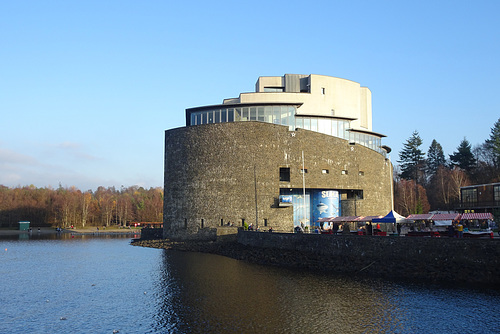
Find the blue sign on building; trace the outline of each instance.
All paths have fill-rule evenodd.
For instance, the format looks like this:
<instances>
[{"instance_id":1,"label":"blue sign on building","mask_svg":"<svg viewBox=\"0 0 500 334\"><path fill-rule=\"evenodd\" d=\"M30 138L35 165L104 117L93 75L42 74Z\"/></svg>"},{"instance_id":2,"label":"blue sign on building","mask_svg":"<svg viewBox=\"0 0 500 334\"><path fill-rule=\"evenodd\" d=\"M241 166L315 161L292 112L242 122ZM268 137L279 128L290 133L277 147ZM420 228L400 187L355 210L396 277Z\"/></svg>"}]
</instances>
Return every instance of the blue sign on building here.
<instances>
[{"instance_id":1,"label":"blue sign on building","mask_svg":"<svg viewBox=\"0 0 500 334\"><path fill-rule=\"evenodd\" d=\"M339 192L335 190L312 190L312 219L313 225L318 225L317 221L321 218L336 217L340 215L340 199Z\"/></svg>"}]
</instances>

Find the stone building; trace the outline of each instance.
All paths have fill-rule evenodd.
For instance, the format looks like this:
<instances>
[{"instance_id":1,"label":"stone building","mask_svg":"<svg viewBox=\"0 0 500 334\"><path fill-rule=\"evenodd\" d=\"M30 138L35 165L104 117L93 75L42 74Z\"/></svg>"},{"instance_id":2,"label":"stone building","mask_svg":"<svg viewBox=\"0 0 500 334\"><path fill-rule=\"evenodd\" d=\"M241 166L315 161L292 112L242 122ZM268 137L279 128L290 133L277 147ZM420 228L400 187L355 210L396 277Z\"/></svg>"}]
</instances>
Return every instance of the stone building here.
<instances>
[{"instance_id":1,"label":"stone building","mask_svg":"<svg viewBox=\"0 0 500 334\"><path fill-rule=\"evenodd\" d=\"M386 214L392 207L392 165L387 156L391 149L381 144L384 135L372 131L371 91L350 80L318 75L287 75L280 77L259 77L254 93L241 93L238 98L225 99L222 104L186 109L186 126L165 131L164 220L164 236L172 238L206 238L217 233L226 233L240 226L251 225L262 230L291 231L296 225L315 226L322 217Z\"/></svg>"}]
</instances>

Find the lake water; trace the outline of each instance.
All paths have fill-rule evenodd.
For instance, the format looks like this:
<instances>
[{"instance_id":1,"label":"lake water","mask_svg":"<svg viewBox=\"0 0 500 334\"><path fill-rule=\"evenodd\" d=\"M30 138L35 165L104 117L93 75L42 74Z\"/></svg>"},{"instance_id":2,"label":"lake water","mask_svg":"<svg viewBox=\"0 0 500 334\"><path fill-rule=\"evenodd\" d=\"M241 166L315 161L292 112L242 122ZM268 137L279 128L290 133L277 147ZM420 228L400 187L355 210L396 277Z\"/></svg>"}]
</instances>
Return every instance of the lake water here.
<instances>
[{"instance_id":1,"label":"lake water","mask_svg":"<svg viewBox=\"0 0 500 334\"><path fill-rule=\"evenodd\" d=\"M491 290L453 289L396 283L379 280L362 280L255 265L215 255L161 250L130 246L130 237L54 236L19 241L19 237L0 237L0 333L131 333L500 333L500 292Z\"/></svg>"}]
</instances>

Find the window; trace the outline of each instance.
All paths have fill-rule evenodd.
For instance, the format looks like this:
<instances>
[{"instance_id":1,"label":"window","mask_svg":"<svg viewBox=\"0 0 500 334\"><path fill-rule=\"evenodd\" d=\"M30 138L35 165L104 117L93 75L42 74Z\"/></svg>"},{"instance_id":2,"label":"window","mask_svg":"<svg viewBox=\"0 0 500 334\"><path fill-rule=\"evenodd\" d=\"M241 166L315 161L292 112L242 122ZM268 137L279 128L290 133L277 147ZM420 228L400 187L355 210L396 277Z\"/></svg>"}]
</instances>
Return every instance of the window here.
<instances>
[{"instance_id":1,"label":"window","mask_svg":"<svg viewBox=\"0 0 500 334\"><path fill-rule=\"evenodd\" d=\"M265 119L264 107L258 107L257 110L257 120L264 123Z\"/></svg>"},{"instance_id":2,"label":"window","mask_svg":"<svg viewBox=\"0 0 500 334\"><path fill-rule=\"evenodd\" d=\"M342 170L341 173L343 175L347 175L348 173L348 171L346 170Z\"/></svg>"},{"instance_id":3,"label":"window","mask_svg":"<svg viewBox=\"0 0 500 334\"><path fill-rule=\"evenodd\" d=\"M280 173L279 176L280 179L279 180L283 182L290 182L290 168L284 167L280 167L279 172Z\"/></svg>"},{"instance_id":4,"label":"window","mask_svg":"<svg viewBox=\"0 0 500 334\"><path fill-rule=\"evenodd\" d=\"M364 171L359 171L358 174L360 176L364 176Z\"/></svg>"},{"instance_id":5,"label":"window","mask_svg":"<svg viewBox=\"0 0 500 334\"><path fill-rule=\"evenodd\" d=\"M268 219L264 219L264 226L267 227L268 225Z\"/></svg>"},{"instance_id":6,"label":"window","mask_svg":"<svg viewBox=\"0 0 500 334\"><path fill-rule=\"evenodd\" d=\"M204 226L204 219L201 219L201 227L203 230Z\"/></svg>"},{"instance_id":7,"label":"window","mask_svg":"<svg viewBox=\"0 0 500 334\"><path fill-rule=\"evenodd\" d=\"M307 168L303 168L305 169L300 169L300 173L303 174L308 173L308 172Z\"/></svg>"},{"instance_id":8,"label":"window","mask_svg":"<svg viewBox=\"0 0 500 334\"><path fill-rule=\"evenodd\" d=\"M477 189L471 188L473 189L462 189L462 202L465 203L470 204L477 203Z\"/></svg>"},{"instance_id":9,"label":"window","mask_svg":"<svg viewBox=\"0 0 500 334\"><path fill-rule=\"evenodd\" d=\"M321 90L321 94L324 95L325 95L325 90L326 92L325 88L322 87Z\"/></svg>"},{"instance_id":10,"label":"window","mask_svg":"<svg viewBox=\"0 0 500 334\"><path fill-rule=\"evenodd\" d=\"M329 170L327 169L322 169L322 174L329 174Z\"/></svg>"},{"instance_id":11,"label":"window","mask_svg":"<svg viewBox=\"0 0 500 334\"><path fill-rule=\"evenodd\" d=\"M494 201L500 201L500 186L494 186Z\"/></svg>"},{"instance_id":12,"label":"window","mask_svg":"<svg viewBox=\"0 0 500 334\"><path fill-rule=\"evenodd\" d=\"M282 87L264 87L264 92L284 92L284 88Z\"/></svg>"},{"instance_id":13,"label":"window","mask_svg":"<svg viewBox=\"0 0 500 334\"><path fill-rule=\"evenodd\" d=\"M349 190L346 192L346 196L345 198L349 200L359 200L363 199L363 190Z\"/></svg>"},{"instance_id":14,"label":"window","mask_svg":"<svg viewBox=\"0 0 500 334\"><path fill-rule=\"evenodd\" d=\"M253 107L251 107L250 110L250 121L256 121L257 119L257 108Z\"/></svg>"},{"instance_id":15,"label":"window","mask_svg":"<svg viewBox=\"0 0 500 334\"><path fill-rule=\"evenodd\" d=\"M221 219L221 226L224 226L223 219Z\"/></svg>"}]
</instances>

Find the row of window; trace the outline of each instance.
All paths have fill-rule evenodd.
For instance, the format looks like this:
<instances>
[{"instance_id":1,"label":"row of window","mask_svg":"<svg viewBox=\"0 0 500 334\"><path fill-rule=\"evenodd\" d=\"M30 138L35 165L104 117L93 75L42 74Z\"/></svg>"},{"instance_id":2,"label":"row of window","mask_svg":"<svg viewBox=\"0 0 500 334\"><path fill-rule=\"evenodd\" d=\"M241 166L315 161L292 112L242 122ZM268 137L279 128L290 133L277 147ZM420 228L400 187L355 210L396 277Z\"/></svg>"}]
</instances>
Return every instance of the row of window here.
<instances>
[{"instance_id":1,"label":"row of window","mask_svg":"<svg viewBox=\"0 0 500 334\"><path fill-rule=\"evenodd\" d=\"M295 112L295 107L291 106L258 106L254 107L228 108L217 109L191 113L190 121L190 125L196 125L228 122L241 121L257 121L276 124L290 126L292 130L295 124L294 118Z\"/></svg>"},{"instance_id":2,"label":"row of window","mask_svg":"<svg viewBox=\"0 0 500 334\"><path fill-rule=\"evenodd\" d=\"M288 167L280 167L279 172L279 180L283 182L290 182L290 168ZM306 168L302 169L302 167L299 171L301 175L302 174L308 173L308 169ZM329 170L327 169L322 169L322 174L329 174ZM343 175L348 175L348 170L342 170L341 173ZM364 171L358 171L358 175L360 176L364 176Z\"/></svg>"},{"instance_id":3,"label":"row of window","mask_svg":"<svg viewBox=\"0 0 500 334\"><path fill-rule=\"evenodd\" d=\"M220 221L220 225L221 227L228 226L235 226L233 222L228 221L230 220L223 221L225 220L221 218ZM205 223L205 219L201 219L200 222L200 228L204 228L207 227ZM268 220L266 217L264 220L263 218L263 223L264 227L267 227L268 225ZM186 219L184 219L184 228L188 229L188 220ZM241 226L244 227L246 223L244 218L242 218L241 221Z\"/></svg>"},{"instance_id":4,"label":"row of window","mask_svg":"<svg viewBox=\"0 0 500 334\"><path fill-rule=\"evenodd\" d=\"M219 108L195 112L190 113L190 126L197 125L219 123L245 121L257 121L287 126L292 131L299 128L317 132L343 139L366 147L385 155L385 151L381 147L381 138L373 135L350 131L350 121L346 120L316 117L296 116L296 107L292 106L268 106L241 107L233 108Z\"/></svg>"},{"instance_id":5,"label":"row of window","mask_svg":"<svg viewBox=\"0 0 500 334\"><path fill-rule=\"evenodd\" d=\"M326 118L296 117L295 120L295 124L294 128L300 128L317 132L348 140L349 140L350 136L348 129L350 128L349 121Z\"/></svg>"}]
</instances>

